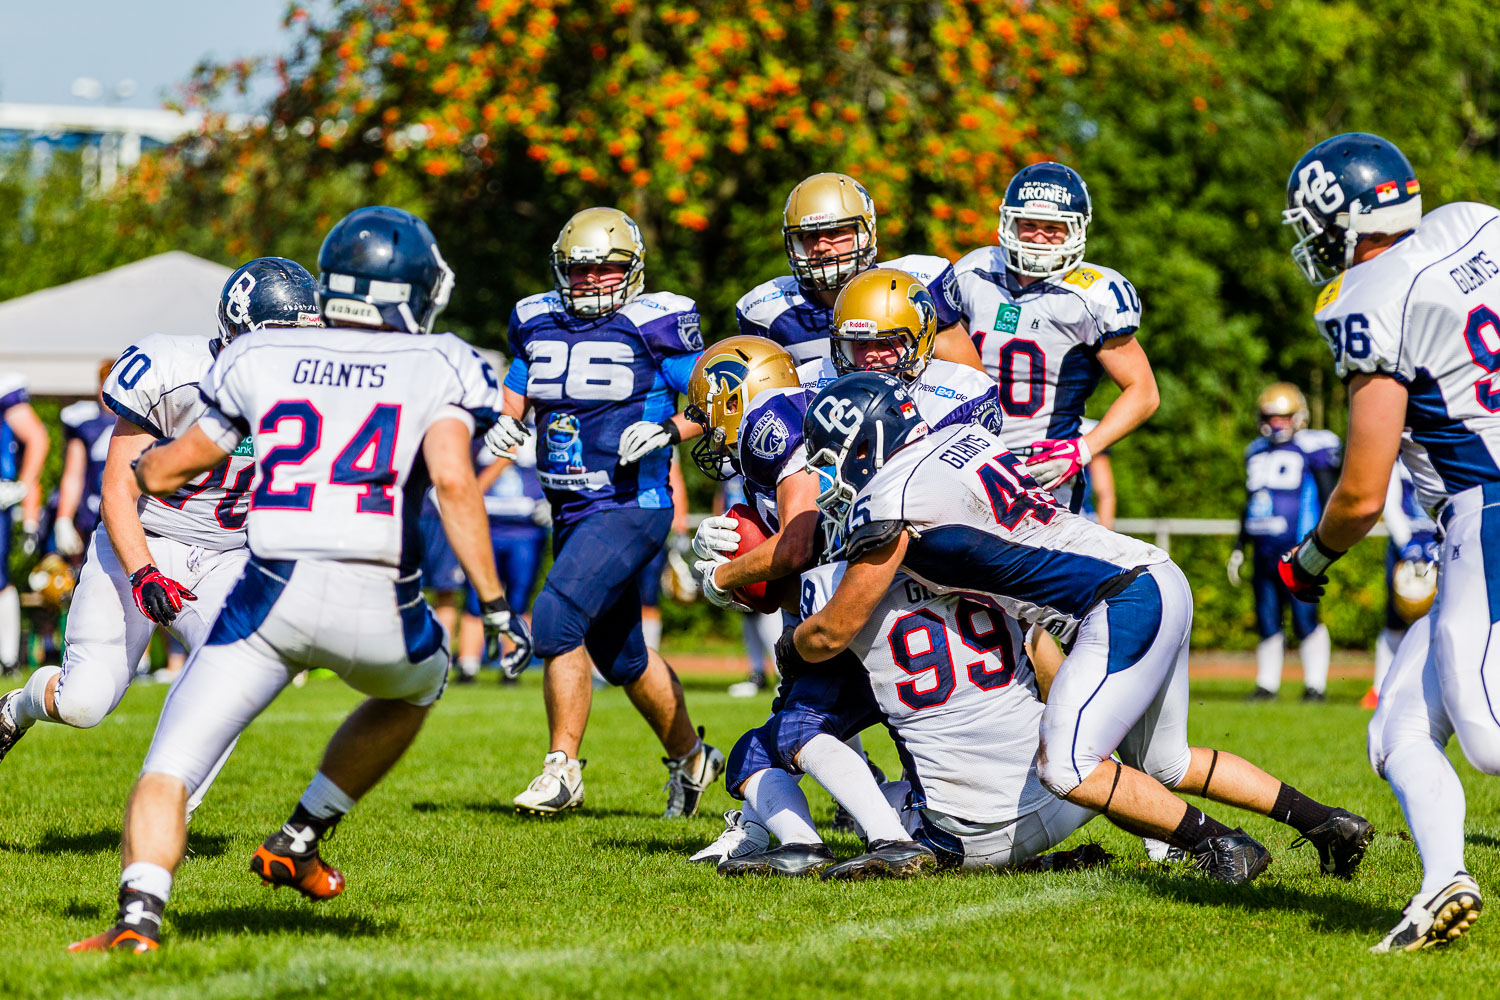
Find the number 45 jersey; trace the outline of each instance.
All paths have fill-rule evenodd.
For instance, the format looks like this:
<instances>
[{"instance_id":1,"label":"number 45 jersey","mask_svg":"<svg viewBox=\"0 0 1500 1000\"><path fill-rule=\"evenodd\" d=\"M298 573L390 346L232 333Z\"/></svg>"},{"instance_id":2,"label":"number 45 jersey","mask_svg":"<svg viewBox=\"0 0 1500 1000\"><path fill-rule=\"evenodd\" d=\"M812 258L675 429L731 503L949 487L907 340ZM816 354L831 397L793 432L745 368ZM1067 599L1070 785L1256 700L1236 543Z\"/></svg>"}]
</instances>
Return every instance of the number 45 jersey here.
<instances>
[{"instance_id":1,"label":"number 45 jersey","mask_svg":"<svg viewBox=\"0 0 1500 1000\"><path fill-rule=\"evenodd\" d=\"M199 425L220 447L232 448L243 438L254 436L260 477L253 491L249 519L250 550L259 558L371 562L415 573L422 553L419 519L422 496L430 482L420 448L430 426L452 416L482 431L495 421L501 403L497 376L472 348L452 334L427 336L339 329L267 329L240 337L222 351L201 386L207 405Z\"/></svg>"},{"instance_id":2,"label":"number 45 jersey","mask_svg":"<svg viewBox=\"0 0 1500 1000\"><path fill-rule=\"evenodd\" d=\"M1500 481L1500 279L1500 210L1477 203L1449 203L1426 214L1414 232L1374 258L1349 269L1324 288L1317 301L1315 318L1319 331L1333 350L1338 374L1346 380L1363 372L1388 375L1405 384L1409 393L1402 453L1423 505L1431 511L1451 495L1479 484Z\"/></svg>"},{"instance_id":3,"label":"number 45 jersey","mask_svg":"<svg viewBox=\"0 0 1500 1000\"><path fill-rule=\"evenodd\" d=\"M1041 489L995 435L979 426L960 424L932 433L895 453L855 499L848 515L846 535L856 547L865 533L876 539L893 538L898 523L914 530L901 568L936 593L971 593L988 599L1012 617L1043 627L1068 642L1094 605L1124 589L1144 567L1167 561L1167 554L1154 545L1114 532L1058 506L1051 494Z\"/></svg>"},{"instance_id":4,"label":"number 45 jersey","mask_svg":"<svg viewBox=\"0 0 1500 1000\"><path fill-rule=\"evenodd\" d=\"M214 361L219 338L160 335L150 335L125 351L113 366L103 386L104 401L113 412L161 439L180 437L196 423L204 411L199 384ZM254 486L255 462L248 438L228 461L166 498L142 496L137 505L142 527L150 534L222 552L244 546L249 490Z\"/></svg>"}]
</instances>

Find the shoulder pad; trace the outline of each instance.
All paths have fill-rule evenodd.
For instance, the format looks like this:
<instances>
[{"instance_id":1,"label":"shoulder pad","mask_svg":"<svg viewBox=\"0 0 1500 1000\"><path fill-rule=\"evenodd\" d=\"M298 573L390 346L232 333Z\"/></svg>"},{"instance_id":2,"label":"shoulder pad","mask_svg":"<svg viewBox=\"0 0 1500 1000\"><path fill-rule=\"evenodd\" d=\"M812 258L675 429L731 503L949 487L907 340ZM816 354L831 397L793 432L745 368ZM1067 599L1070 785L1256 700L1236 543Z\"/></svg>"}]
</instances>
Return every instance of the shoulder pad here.
<instances>
[{"instance_id":1,"label":"shoulder pad","mask_svg":"<svg viewBox=\"0 0 1500 1000\"><path fill-rule=\"evenodd\" d=\"M1294 434L1294 441L1300 449L1306 452L1312 452L1340 448L1342 444L1341 440L1336 433L1323 429L1304 429Z\"/></svg>"},{"instance_id":2,"label":"shoulder pad","mask_svg":"<svg viewBox=\"0 0 1500 1000\"><path fill-rule=\"evenodd\" d=\"M562 304L561 299L556 290L532 295L522 299L515 305L515 314L517 318L523 325L547 314L562 311Z\"/></svg>"},{"instance_id":3,"label":"shoulder pad","mask_svg":"<svg viewBox=\"0 0 1500 1000\"><path fill-rule=\"evenodd\" d=\"M59 418L66 425L76 428L100 416L100 408L97 402L90 400L82 400L69 405L60 411Z\"/></svg>"},{"instance_id":4,"label":"shoulder pad","mask_svg":"<svg viewBox=\"0 0 1500 1000\"><path fill-rule=\"evenodd\" d=\"M803 389L811 393L815 393L823 387L829 384L838 377L830 358L817 358L799 365L795 370Z\"/></svg>"},{"instance_id":5,"label":"shoulder pad","mask_svg":"<svg viewBox=\"0 0 1500 1000\"><path fill-rule=\"evenodd\" d=\"M1262 436L1254 439L1245 446L1244 455L1247 459L1268 449L1270 445L1270 439L1266 437Z\"/></svg>"},{"instance_id":6,"label":"shoulder pad","mask_svg":"<svg viewBox=\"0 0 1500 1000\"><path fill-rule=\"evenodd\" d=\"M906 528L906 522L898 520L870 521L861 525L848 535L844 543L842 553L837 553L844 561L853 561L868 553L879 550L894 541Z\"/></svg>"},{"instance_id":7,"label":"shoulder pad","mask_svg":"<svg viewBox=\"0 0 1500 1000\"><path fill-rule=\"evenodd\" d=\"M693 311L697 309L696 302L691 297L667 291L658 291L645 293L636 297L625 308L638 303L649 306L653 310L653 315L659 312L682 312Z\"/></svg>"},{"instance_id":8,"label":"shoulder pad","mask_svg":"<svg viewBox=\"0 0 1500 1000\"><path fill-rule=\"evenodd\" d=\"M740 298L736 304L736 312L748 322L762 328L768 328L774 319L796 303L800 296L795 279L790 276L781 276L756 286Z\"/></svg>"},{"instance_id":9,"label":"shoulder pad","mask_svg":"<svg viewBox=\"0 0 1500 1000\"><path fill-rule=\"evenodd\" d=\"M14 372L2 372L0 376L0 397L9 396L18 392L26 392L28 388L28 381L24 375Z\"/></svg>"},{"instance_id":10,"label":"shoulder pad","mask_svg":"<svg viewBox=\"0 0 1500 1000\"><path fill-rule=\"evenodd\" d=\"M946 258L934 255L916 254L909 254L876 265L885 268L892 268L903 271L919 279L928 284L942 274L944 270L952 266Z\"/></svg>"}]
</instances>

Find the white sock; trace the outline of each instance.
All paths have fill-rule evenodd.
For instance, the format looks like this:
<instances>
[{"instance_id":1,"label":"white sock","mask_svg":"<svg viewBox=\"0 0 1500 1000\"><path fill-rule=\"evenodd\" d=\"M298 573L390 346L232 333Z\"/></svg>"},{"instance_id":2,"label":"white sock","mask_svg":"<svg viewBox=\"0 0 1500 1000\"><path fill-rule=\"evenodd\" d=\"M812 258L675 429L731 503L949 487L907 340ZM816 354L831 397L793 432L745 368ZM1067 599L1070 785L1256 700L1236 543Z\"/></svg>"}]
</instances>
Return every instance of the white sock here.
<instances>
[{"instance_id":1,"label":"white sock","mask_svg":"<svg viewBox=\"0 0 1500 1000\"><path fill-rule=\"evenodd\" d=\"M23 689L23 694L15 703L15 723L22 728L28 728L37 721L56 721L47 714L45 707L45 693L48 685L53 678L60 675L61 669L55 666L41 667L31 675Z\"/></svg>"},{"instance_id":2,"label":"white sock","mask_svg":"<svg viewBox=\"0 0 1500 1000\"><path fill-rule=\"evenodd\" d=\"M1372 687L1378 692L1385 678L1399 646L1406 633L1406 629L1398 630L1386 628L1379 635L1375 652L1375 673Z\"/></svg>"},{"instance_id":3,"label":"white sock","mask_svg":"<svg viewBox=\"0 0 1500 1000\"><path fill-rule=\"evenodd\" d=\"M1386 778L1397 798L1421 857L1423 868L1422 893L1434 892L1448 884L1454 873L1465 869L1463 835L1466 805L1463 788L1445 753L1430 742L1415 741L1403 744L1386 757L1384 764Z\"/></svg>"},{"instance_id":4,"label":"white sock","mask_svg":"<svg viewBox=\"0 0 1500 1000\"><path fill-rule=\"evenodd\" d=\"M165 902L169 897L173 878L171 873L163 867L145 862L134 862L123 869L121 880L122 887L147 893L157 897Z\"/></svg>"},{"instance_id":5,"label":"white sock","mask_svg":"<svg viewBox=\"0 0 1500 1000\"><path fill-rule=\"evenodd\" d=\"M659 650L662 636L663 627L660 619L651 620L642 619L642 628L645 644L649 649Z\"/></svg>"},{"instance_id":6,"label":"white sock","mask_svg":"<svg viewBox=\"0 0 1500 1000\"><path fill-rule=\"evenodd\" d=\"M19 664L20 652L20 605L18 592L14 586L6 586L0 593L0 664L15 666Z\"/></svg>"},{"instance_id":7,"label":"white sock","mask_svg":"<svg viewBox=\"0 0 1500 1000\"><path fill-rule=\"evenodd\" d=\"M781 844L820 844L821 840L813 825L808 804L796 778L778 768L767 768L753 774L744 784L745 801L762 823Z\"/></svg>"},{"instance_id":8,"label":"white sock","mask_svg":"<svg viewBox=\"0 0 1500 1000\"><path fill-rule=\"evenodd\" d=\"M797 764L823 786L849 813L870 841L893 840L904 841L910 838L875 781L864 756L829 734L820 733L808 741L797 754Z\"/></svg>"},{"instance_id":9,"label":"white sock","mask_svg":"<svg viewBox=\"0 0 1500 1000\"><path fill-rule=\"evenodd\" d=\"M1284 650L1284 637L1280 632L1260 641L1256 651L1257 671L1256 683L1259 688L1273 692L1279 690L1281 679Z\"/></svg>"},{"instance_id":10,"label":"white sock","mask_svg":"<svg viewBox=\"0 0 1500 1000\"><path fill-rule=\"evenodd\" d=\"M325 819L341 816L352 810L356 801L330 780L321 772L317 772L300 799L300 805L316 818Z\"/></svg>"},{"instance_id":11,"label":"white sock","mask_svg":"<svg viewBox=\"0 0 1500 1000\"><path fill-rule=\"evenodd\" d=\"M1320 624L1301 641L1299 650L1304 676L1304 684L1307 689L1322 692L1326 691L1331 655L1331 638L1326 626Z\"/></svg>"},{"instance_id":12,"label":"white sock","mask_svg":"<svg viewBox=\"0 0 1500 1000\"><path fill-rule=\"evenodd\" d=\"M457 662L458 669L463 676L468 677L475 677L479 674L480 668L480 661L478 657L468 656L470 657L460 657Z\"/></svg>"}]
</instances>

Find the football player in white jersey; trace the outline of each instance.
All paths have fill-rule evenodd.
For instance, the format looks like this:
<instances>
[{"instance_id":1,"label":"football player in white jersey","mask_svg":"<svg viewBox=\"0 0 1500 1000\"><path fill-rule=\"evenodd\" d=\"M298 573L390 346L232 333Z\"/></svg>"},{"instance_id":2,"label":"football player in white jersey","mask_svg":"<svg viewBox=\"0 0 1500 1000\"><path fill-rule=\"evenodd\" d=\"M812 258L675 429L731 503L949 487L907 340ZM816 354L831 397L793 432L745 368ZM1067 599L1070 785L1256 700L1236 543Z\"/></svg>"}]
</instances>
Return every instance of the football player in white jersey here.
<instances>
[{"instance_id":1,"label":"football player in white jersey","mask_svg":"<svg viewBox=\"0 0 1500 1000\"><path fill-rule=\"evenodd\" d=\"M1118 825L1189 851L1197 865L1223 881L1244 882L1263 872L1271 857L1255 840L1212 819L1168 791L1170 787L1272 816L1294 827L1318 849L1324 872L1352 875L1374 833L1368 821L1316 802L1241 758L1187 743L1187 647L1193 599L1183 574L1161 550L1069 513L1035 482L996 436L981 427L961 424L930 433L902 384L881 373L856 373L823 390L810 404L803 432L812 467L830 467L833 481L817 501L825 512L844 511L842 540L833 555L850 563L830 602L777 642L778 661L787 675L840 654L865 625L901 569L934 593L976 593L1023 622L1044 627L1070 648L1051 686L1041 724L1038 774L1052 794L1105 815ZM905 647L914 674L924 650L909 642ZM1122 763L1108 759L1118 749Z\"/></svg>"},{"instance_id":2,"label":"football player in white jersey","mask_svg":"<svg viewBox=\"0 0 1500 1000\"><path fill-rule=\"evenodd\" d=\"M1494 379L1500 368L1500 210L1484 204L1451 202L1423 216L1419 181L1400 149L1379 136L1354 132L1323 141L1303 155L1288 178L1286 221L1298 231L1293 256L1311 282L1325 285L1315 304L1315 324L1333 351L1337 373L1349 383L1349 427L1343 471L1317 525L1279 564L1283 580L1299 599L1316 599L1322 593L1327 567L1366 534L1380 517L1398 453L1412 475L1419 500L1433 514L1442 537L1437 594L1431 611L1408 630L1383 683L1367 741L1372 765L1393 787L1421 856L1424 880L1397 924L1373 951L1414 950L1446 943L1463 934L1480 915L1482 896L1464 861L1465 793L1443 749L1455 733L1469 762L1488 775L1500 775L1500 551L1500 397Z\"/></svg>"},{"instance_id":3,"label":"football player in white jersey","mask_svg":"<svg viewBox=\"0 0 1500 1000\"><path fill-rule=\"evenodd\" d=\"M1081 176L1064 164L1048 162L1023 167L1010 181L1000 210L999 245L977 248L955 264L958 308L990 375L997 380L1004 425L1001 438L1014 455L1028 456L1029 471L1075 514L1081 509L1084 490L1079 476L1090 460L1141 425L1157 408L1159 398L1150 363L1135 336L1141 317L1141 303L1134 287L1118 271L1084 261L1087 231L1092 218L1091 200ZM1084 406L1103 373L1123 390L1095 427L1081 435Z\"/></svg>"},{"instance_id":4,"label":"football player in white jersey","mask_svg":"<svg viewBox=\"0 0 1500 1000\"><path fill-rule=\"evenodd\" d=\"M785 347L799 365L830 356L829 336L836 297L853 276L877 264L877 223L874 202L862 184L843 173L820 173L804 179L790 192L783 212L783 239L791 273L760 284L741 297L736 306L736 318L741 334L765 337ZM940 256L910 254L883 262L880 266L900 269L917 277L930 290L937 313L939 330L934 350L938 358L978 368L983 366L959 314L953 265Z\"/></svg>"},{"instance_id":5,"label":"football player in white jersey","mask_svg":"<svg viewBox=\"0 0 1500 1000\"><path fill-rule=\"evenodd\" d=\"M341 893L345 878L320 858L317 843L401 757L443 689L449 661L447 636L421 595L419 509L428 481L436 488L449 537L481 599L484 628L493 653L503 633L518 644L503 662L529 660L530 640L520 615L511 615L498 580L470 450L473 432L496 417L501 403L498 378L473 349L451 334L426 337L452 286L452 277L425 222L399 209L378 207L355 210L331 230L320 251L318 301L330 330L269 330L238 339L221 353L201 382L206 408L195 426L136 460L136 477L143 492L168 495L194 476L223 462L247 436L255 440L258 476L250 511L250 558L205 644L195 650L167 701L125 816L119 918L113 927L69 950L155 950L171 882L184 850L183 802L244 728L304 669L328 668L369 698L340 726L290 819L255 852L250 870L270 885L288 885L315 901Z\"/></svg>"},{"instance_id":6,"label":"football player in white jersey","mask_svg":"<svg viewBox=\"0 0 1500 1000\"><path fill-rule=\"evenodd\" d=\"M106 532L94 532L72 600L62 665L39 668L22 688L6 695L0 706L0 758L39 720L82 728L95 727L120 704L157 625L170 629L190 650L201 645L245 562L247 492L254 486L255 464L248 445L169 497L141 496L129 465L152 443L186 433L204 412L199 383L218 353L240 335L267 328L318 325L315 279L297 263L281 258L258 258L238 268L225 283L219 308L218 332L214 337L149 336L126 350L110 369L101 393L117 418L109 440L101 489L101 519ZM194 791L188 810L195 809L212 780L212 775Z\"/></svg>"}]
</instances>

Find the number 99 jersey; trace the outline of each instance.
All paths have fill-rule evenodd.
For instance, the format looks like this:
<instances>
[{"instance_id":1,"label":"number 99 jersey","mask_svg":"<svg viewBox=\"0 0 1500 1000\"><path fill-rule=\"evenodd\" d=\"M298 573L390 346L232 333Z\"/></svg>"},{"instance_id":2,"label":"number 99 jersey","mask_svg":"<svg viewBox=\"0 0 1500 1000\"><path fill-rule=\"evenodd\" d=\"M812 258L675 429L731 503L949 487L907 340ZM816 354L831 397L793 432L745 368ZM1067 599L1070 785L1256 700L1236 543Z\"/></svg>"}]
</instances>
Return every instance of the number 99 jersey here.
<instances>
[{"instance_id":1,"label":"number 99 jersey","mask_svg":"<svg viewBox=\"0 0 1500 1000\"><path fill-rule=\"evenodd\" d=\"M219 338L158 335L148 336L126 350L115 363L102 386L105 403L117 415L162 439L177 437L189 430L205 411L199 385L214 360ZM255 463L249 439L226 462L168 497L141 496L137 510L142 526L151 534L218 551L234 549L245 545L246 495L254 483Z\"/></svg>"},{"instance_id":2,"label":"number 99 jersey","mask_svg":"<svg viewBox=\"0 0 1500 1000\"><path fill-rule=\"evenodd\" d=\"M1500 480L1500 306L1500 210L1478 203L1451 203L1426 214L1415 231L1372 259L1354 266L1324 288L1316 303L1315 322L1334 353L1337 373L1346 380L1361 373L1387 374L1406 385L1409 395L1402 454L1424 506L1431 510L1446 498L1473 486Z\"/></svg>"},{"instance_id":3,"label":"number 99 jersey","mask_svg":"<svg viewBox=\"0 0 1500 1000\"><path fill-rule=\"evenodd\" d=\"M423 495L429 483L420 447L427 431L438 420L453 417L481 430L495 421L501 402L497 376L472 348L452 334L428 336L349 330L267 329L237 339L222 351L201 385L208 406L198 425L226 451L247 436L254 437L259 473L249 512L250 550L258 558L360 561L395 566L405 574L416 572L423 550L418 519Z\"/></svg>"},{"instance_id":4,"label":"number 99 jersey","mask_svg":"<svg viewBox=\"0 0 1500 1000\"><path fill-rule=\"evenodd\" d=\"M889 722L915 795L913 805L985 825L1011 822L1046 805L1055 798L1041 783L1034 768L1042 711L1031 664L1025 655L1022 629L1015 619L969 595L936 595L904 574L900 574L849 648L867 669L878 705ZM808 616L827 602L846 564L836 563L804 574L801 611Z\"/></svg>"}]
</instances>

